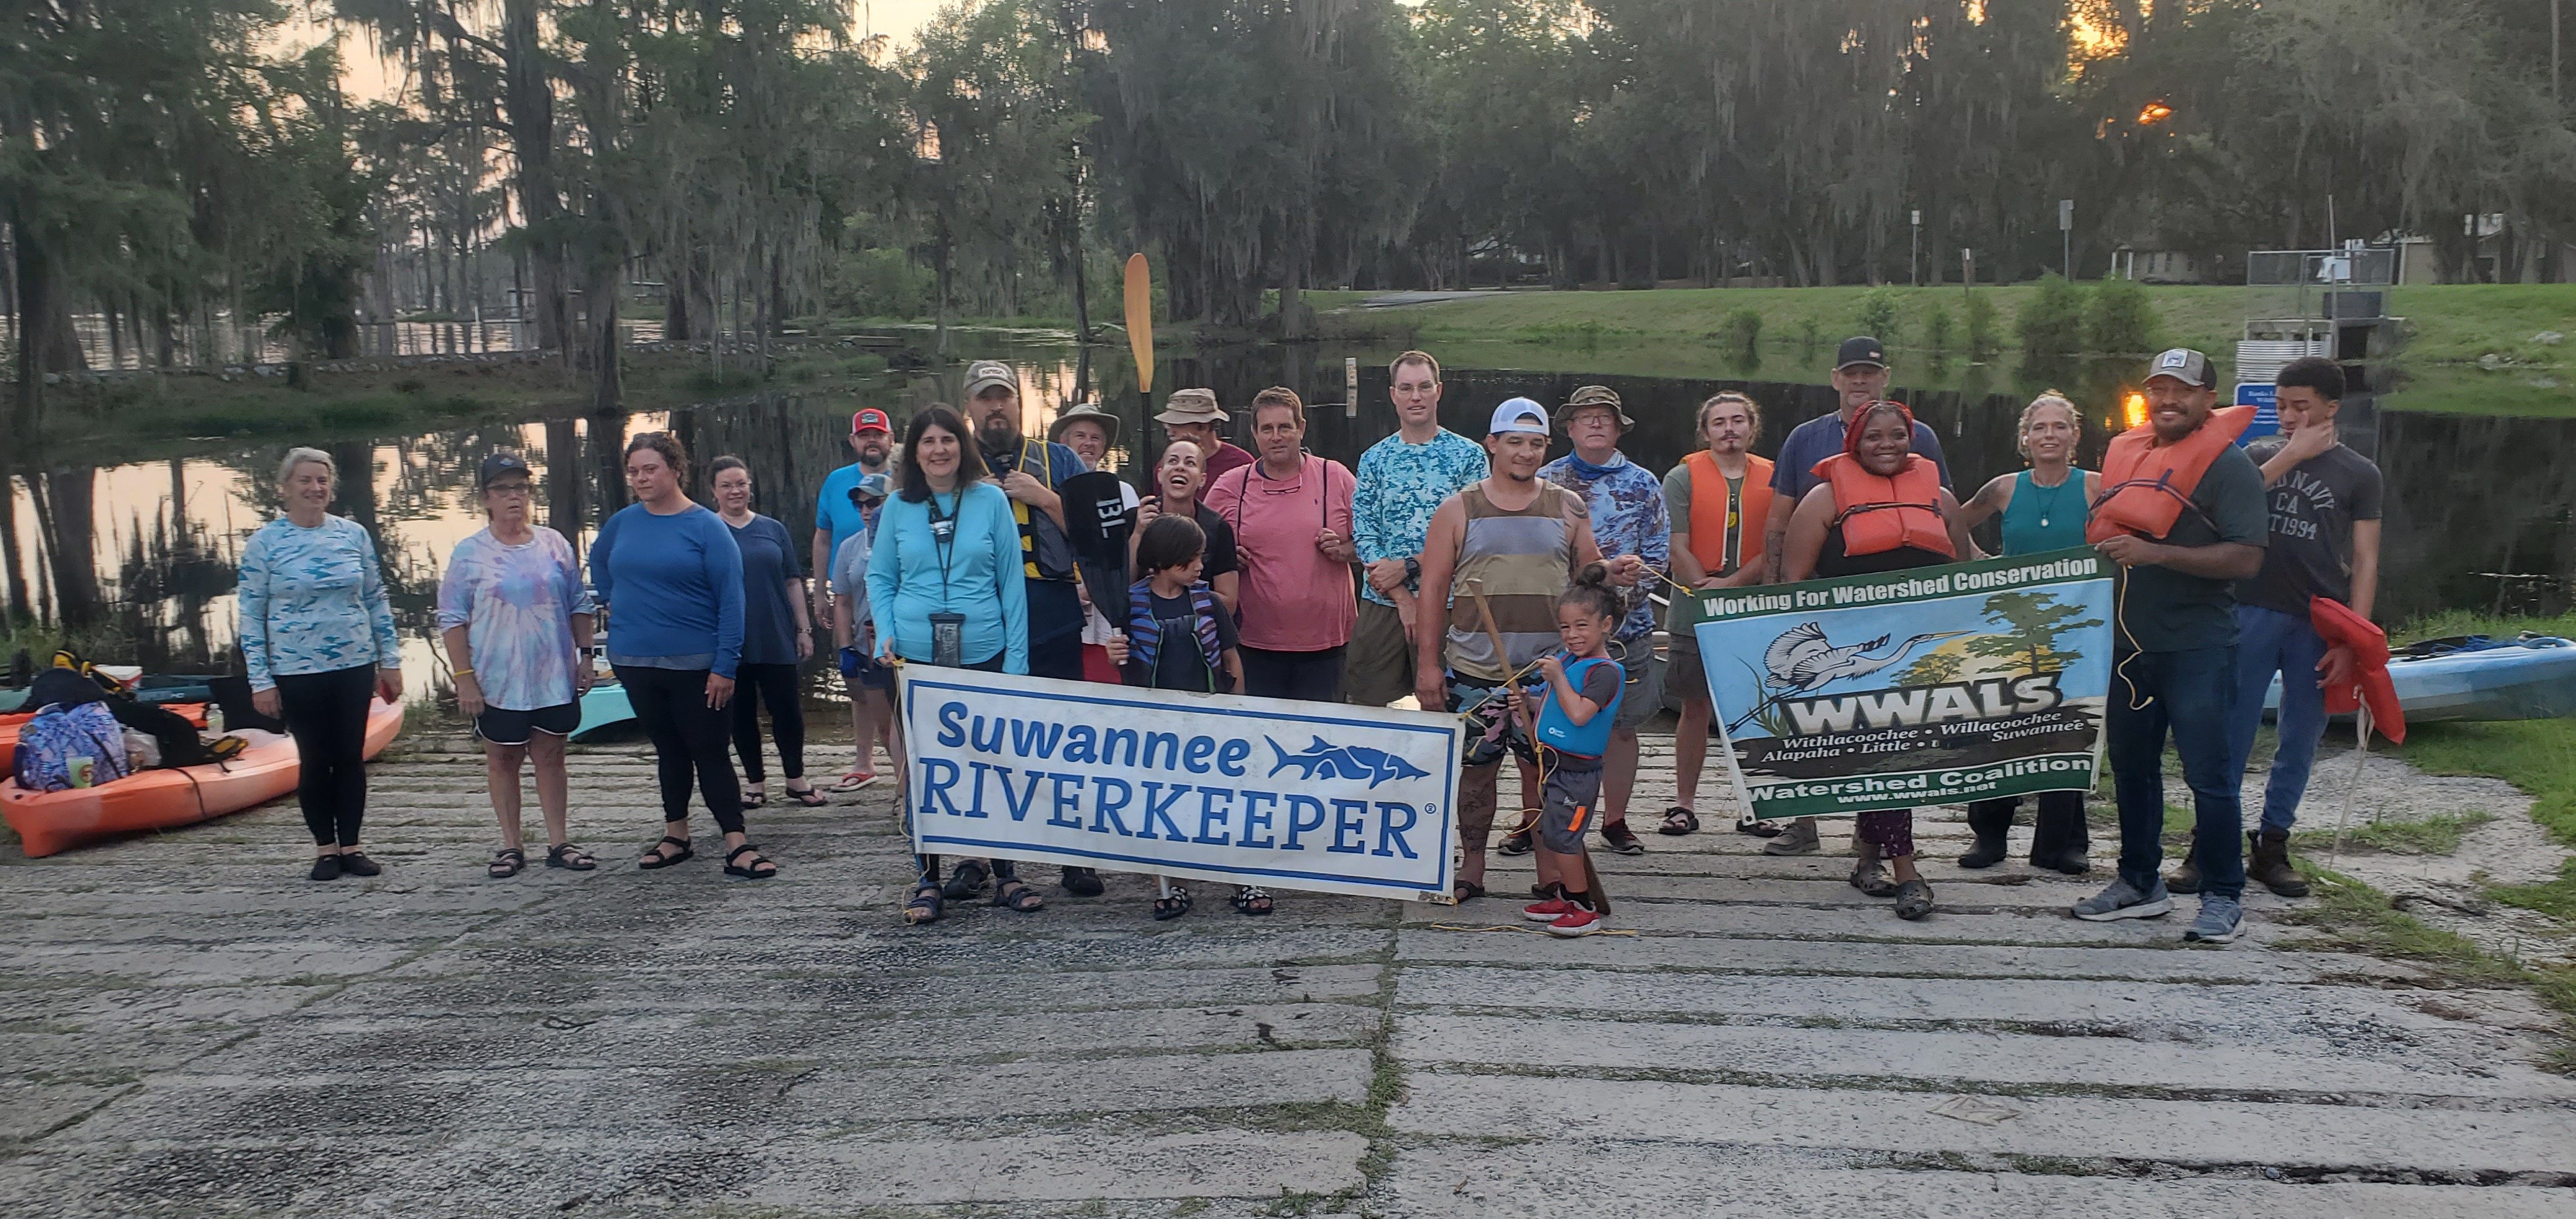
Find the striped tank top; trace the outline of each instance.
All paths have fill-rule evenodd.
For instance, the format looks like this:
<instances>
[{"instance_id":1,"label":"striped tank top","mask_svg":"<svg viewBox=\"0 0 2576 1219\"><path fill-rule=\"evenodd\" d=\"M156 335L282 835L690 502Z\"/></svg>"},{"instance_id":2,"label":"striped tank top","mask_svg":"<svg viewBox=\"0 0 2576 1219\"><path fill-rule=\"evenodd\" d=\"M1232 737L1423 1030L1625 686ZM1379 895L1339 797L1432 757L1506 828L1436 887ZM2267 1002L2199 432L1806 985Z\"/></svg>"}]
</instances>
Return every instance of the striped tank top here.
<instances>
[{"instance_id":1,"label":"striped tank top","mask_svg":"<svg viewBox=\"0 0 2576 1219\"><path fill-rule=\"evenodd\" d=\"M1446 647L1449 668L1456 674L1492 683L1559 646L1556 605L1569 583L1572 528L1567 519L1573 494L1551 483L1539 482L1540 493L1526 509L1506 512L1488 501L1481 482L1461 492L1466 518L1453 582ZM1507 653L1497 659L1472 591L1481 589Z\"/></svg>"}]
</instances>

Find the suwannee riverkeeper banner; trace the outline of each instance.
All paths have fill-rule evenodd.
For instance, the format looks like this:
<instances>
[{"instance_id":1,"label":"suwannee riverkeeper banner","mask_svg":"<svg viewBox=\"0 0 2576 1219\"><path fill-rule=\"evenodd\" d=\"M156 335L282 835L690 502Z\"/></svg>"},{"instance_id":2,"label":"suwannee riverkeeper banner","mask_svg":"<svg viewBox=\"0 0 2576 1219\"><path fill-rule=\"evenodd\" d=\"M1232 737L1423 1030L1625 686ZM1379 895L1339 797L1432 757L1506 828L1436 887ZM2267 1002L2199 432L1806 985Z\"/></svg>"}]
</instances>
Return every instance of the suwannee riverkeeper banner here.
<instances>
[{"instance_id":1,"label":"suwannee riverkeeper banner","mask_svg":"<svg viewBox=\"0 0 2576 1219\"><path fill-rule=\"evenodd\" d=\"M2088 549L2078 549L1788 585L1701 591L1690 596L1703 663L1737 793L1758 819L1842 815L2094 786L2112 666L2113 584L2110 565Z\"/></svg>"},{"instance_id":2,"label":"suwannee riverkeeper banner","mask_svg":"<svg viewBox=\"0 0 2576 1219\"><path fill-rule=\"evenodd\" d=\"M909 779L907 812L915 850L926 854L1004 858L1291 889L1450 902L1462 728L1458 716L1225 695L1201 695L909 665L899 672Z\"/></svg>"}]
</instances>

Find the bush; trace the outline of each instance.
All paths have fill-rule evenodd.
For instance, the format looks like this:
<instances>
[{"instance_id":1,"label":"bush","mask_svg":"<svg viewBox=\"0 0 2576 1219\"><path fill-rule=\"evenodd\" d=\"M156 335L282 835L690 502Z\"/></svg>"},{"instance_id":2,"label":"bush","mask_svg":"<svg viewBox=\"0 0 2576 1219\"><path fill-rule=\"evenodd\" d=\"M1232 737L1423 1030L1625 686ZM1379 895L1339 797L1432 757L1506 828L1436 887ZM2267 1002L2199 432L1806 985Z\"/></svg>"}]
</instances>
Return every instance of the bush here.
<instances>
[{"instance_id":1,"label":"bush","mask_svg":"<svg viewBox=\"0 0 2576 1219\"><path fill-rule=\"evenodd\" d=\"M1990 360L2001 351L1996 310L1990 299L1972 290L1967 293L1964 309L1966 344L1971 358L1979 361Z\"/></svg>"},{"instance_id":2,"label":"bush","mask_svg":"<svg viewBox=\"0 0 2576 1219\"><path fill-rule=\"evenodd\" d=\"M1743 306L1729 312L1722 318L1717 335L1730 353L1736 356L1739 362L1748 362L1758 356L1758 347L1764 322L1761 313L1752 306Z\"/></svg>"},{"instance_id":3,"label":"bush","mask_svg":"<svg viewBox=\"0 0 2576 1219\"><path fill-rule=\"evenodd\" d=\"M1953 317L1947 308L1937 303L1932 306L1923 322L1923 345L1937 357L1949 354L1955 341Z\"/></svg>"},{"instance_id":4,"label":"bush","mask_svg":"<svg viewBox=\"0 0 2576 1219\"><path fill-rule=\"evenodd\" d=\"M2084 350L2097 355L2146 356L2162 348L2160 321L2142 285L2128 279L2108 279L2095 286L2085 313Z\"/></svg>"},{"instance_id":5,"label":"bush","mask_svg":"<svg viewBox=\"0 0 2576 1219\"><path fill-rule=\"evenodd\" d=\"M2085 293L2064 278L2051 274L2042 277L2034 295L2025 303L2016 321L2016 330L2021 343L2025 363L2042 365L2067 359L2082 349L2085 335Z\"/></svg>"},{"instance_id":6,"label":"bush","mask_svg":"<svg viewBox=\"0 0 2576 1219\"><path fill-rule=\"evenodd\" d=\"M1858 317L1859 333L1875 337L1888 346L1899 345L1901 327L1899 315L1901 296L1894 288L1882 287L1864 294L1861 299Z\"/></svg>"},{"instance_id":7,"label":"bush","mask_svg":"<svg viewBox=\"0 0 2576 1219\"><path fill-rule=\"evenodd\" d=\"M1820 323L1813 315L1802 319L1798 340L1804 355L1811 360L1820 350L1824 343L1824 334Z\"/></svg>"}]
</instances>

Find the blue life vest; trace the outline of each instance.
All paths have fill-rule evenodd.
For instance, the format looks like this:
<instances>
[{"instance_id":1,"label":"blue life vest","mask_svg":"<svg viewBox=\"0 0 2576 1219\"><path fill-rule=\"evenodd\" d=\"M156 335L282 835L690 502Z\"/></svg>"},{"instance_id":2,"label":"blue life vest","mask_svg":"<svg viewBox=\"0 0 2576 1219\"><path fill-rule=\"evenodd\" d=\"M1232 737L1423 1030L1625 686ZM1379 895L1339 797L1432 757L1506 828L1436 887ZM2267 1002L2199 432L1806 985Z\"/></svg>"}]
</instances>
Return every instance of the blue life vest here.
<instances>
[{"instance_id":1,"label":"blue life vest","mask_svg":"<svg viewBox=\"0 0 2576 1219\"><path fill-rule=\"evenodd\" d=\"M1576 726L1568 720L1551 684L1538 716L1538 742L1545 747L1576 757L1597 758L1605 754L1618 709L1624 698L1625 671L1617 662L1604 658L1579 660L1567 670L1567 682L1579 692L1591 666L1606 665L1619 675L1620 683L1607 705L1601 707L1584 725Z\"/></svg>"},{"instance_id":2,"label":"blue life vest","mask_svg":"<svg viewBox=\"0 0 2576 1219\"><path fill-rule=\"evenodd\" d=\"M1137 581L1132 585L1128 630L1131 658L1141 664L1149 682L1160 650L1160 623L1152 611L1152 595L1149 581ZM1222 669L1222 645L1214 615L1223 612L1205 581L1190 585L1188 592L1196 617L1198 643L1212 680Z\"/></svg>"}]
</instances>

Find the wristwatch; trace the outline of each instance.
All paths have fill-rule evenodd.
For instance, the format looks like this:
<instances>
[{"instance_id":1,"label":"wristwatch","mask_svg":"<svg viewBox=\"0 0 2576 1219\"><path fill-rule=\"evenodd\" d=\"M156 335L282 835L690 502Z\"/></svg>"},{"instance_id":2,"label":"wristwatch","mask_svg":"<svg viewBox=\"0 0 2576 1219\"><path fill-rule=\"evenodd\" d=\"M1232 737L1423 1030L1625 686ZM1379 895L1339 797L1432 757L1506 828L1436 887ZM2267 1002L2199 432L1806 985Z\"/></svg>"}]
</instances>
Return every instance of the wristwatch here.
<instances>
[{"instance_id":1,"label":"wristwatch","mask_svg":"<svg viewBox=\"0 0 2576 1219\"><path fill-rule=\"evenodd\" d=\"M1418 557L1409 556L1404 559L1407 587L1418 587L1421 575L1421 565Z\"/></svg>"}]
</instances>

